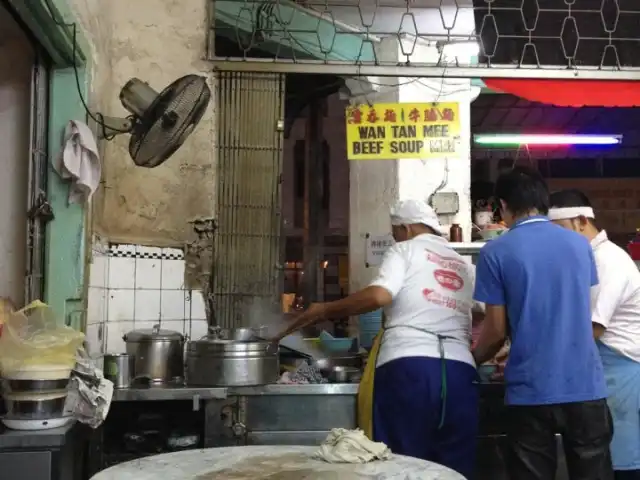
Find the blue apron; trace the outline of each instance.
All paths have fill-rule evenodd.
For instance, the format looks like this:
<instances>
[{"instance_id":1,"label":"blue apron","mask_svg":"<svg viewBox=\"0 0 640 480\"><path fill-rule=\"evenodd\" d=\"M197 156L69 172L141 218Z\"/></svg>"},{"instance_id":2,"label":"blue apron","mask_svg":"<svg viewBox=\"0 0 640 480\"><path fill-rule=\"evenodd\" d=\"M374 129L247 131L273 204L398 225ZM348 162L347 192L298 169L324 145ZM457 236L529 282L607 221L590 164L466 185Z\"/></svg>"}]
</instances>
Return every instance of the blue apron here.
<instances>
[{"instance_id":1,"label":"blue apron","mask_svg":"<svg viewBox=\"0 0 640 480\"><path fill-rule=\"evenodd\" d=\"M608 392L608 403L613 419L614 433L611 445L612 462L615 470L635 470L640 469L640 363L622 355L601 342L597 342L598 347L601 355Z\"/></svg>"}]
</instances>

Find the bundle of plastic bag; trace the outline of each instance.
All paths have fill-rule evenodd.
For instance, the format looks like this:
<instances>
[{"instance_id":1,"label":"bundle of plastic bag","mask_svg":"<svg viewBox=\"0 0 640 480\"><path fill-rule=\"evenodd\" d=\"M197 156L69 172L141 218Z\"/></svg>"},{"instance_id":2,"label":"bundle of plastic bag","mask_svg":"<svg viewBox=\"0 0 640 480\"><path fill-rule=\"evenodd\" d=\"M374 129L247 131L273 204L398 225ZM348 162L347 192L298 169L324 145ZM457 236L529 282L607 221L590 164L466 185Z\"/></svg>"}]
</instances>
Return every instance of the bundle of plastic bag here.
<instances>
[{"instance_id":1,"label":"bundle of plastic bag","mask_svg":"<svg viewBox=\"0 0 640 480\"><path fill-rule=\"evenodd\" d=\"M95 363L83 348L79 348L77 356L77 362L72 374L65 406L65 414L72 416L80 422L95 428L101 425L107 417L112 400L113 390L113 383L104 378L102 370L96 367Z\"/></svg>"},{"instance_id":2,"label":"bundle of plastic bag","mask_svg":"<svg viewBox=\"0 0 640 480\"><path fill-rule=\"evenodd\" d=\"M50 371L54 368L61 371L72 369L76 362L76 352L83 342L84 334L57 321L53 312L47 305L40 301L35 301L18 311L12 312L5 316L5 321L0 338L0 371L5 378L18 378L20 372L37 370L40 366L45 370Z\"/></svg>"}]
</instances>

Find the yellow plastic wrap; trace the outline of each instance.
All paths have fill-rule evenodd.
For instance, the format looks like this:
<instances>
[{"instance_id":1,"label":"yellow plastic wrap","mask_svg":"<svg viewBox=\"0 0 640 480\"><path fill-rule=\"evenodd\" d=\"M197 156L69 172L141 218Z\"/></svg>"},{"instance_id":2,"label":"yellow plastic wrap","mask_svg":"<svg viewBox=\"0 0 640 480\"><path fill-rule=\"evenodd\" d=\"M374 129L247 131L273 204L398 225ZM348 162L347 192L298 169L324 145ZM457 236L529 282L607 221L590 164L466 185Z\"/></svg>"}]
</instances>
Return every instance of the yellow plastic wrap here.
<instances>
[{"instance_id":1,"label":"yellow plastic wrap","mask_svg":"<svg viewBox=\"0 0 640 480\"><path fill-rule=\"evenodd\" d=\"M47 305L40 301L35 301L21 310L11 313L5 317L5 321L0 338L0 371L5 378L16 378L19 373L25 371L48 370L57 369L61 370L73 368L76 362L76 353L84 340L84 334L69 327L57 323L53 312Z\"/></svg>"}]
</instances>

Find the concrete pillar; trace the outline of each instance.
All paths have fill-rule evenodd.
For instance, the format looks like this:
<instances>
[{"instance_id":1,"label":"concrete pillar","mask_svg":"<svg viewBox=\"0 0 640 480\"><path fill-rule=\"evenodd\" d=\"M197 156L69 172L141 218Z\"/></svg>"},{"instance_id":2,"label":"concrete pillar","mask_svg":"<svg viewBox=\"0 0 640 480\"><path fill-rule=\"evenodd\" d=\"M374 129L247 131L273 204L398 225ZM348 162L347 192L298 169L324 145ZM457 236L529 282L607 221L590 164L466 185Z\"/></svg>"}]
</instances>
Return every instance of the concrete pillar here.
<instances>
[{"instance_id":1,"label":"concrete pillar","mask_svg":"<svg viewBox=\"0 0 640 480\"><path fill-rule=\"evenodd\" d=\"M442 192L457 192L460 200L460 209L458 214L449 218L440 218L444 224L458 223L462 226L464 239L470 242L471 234L470 168L470 105L480 92L480 88L471 86L471 79L445 79L377 77L369 80L382 85L377 92L351 98L352 103L397 103L458 102L461 127L460 138L462 157L454 159L415 159L360 161L350 161L350 234L349 247L350 269L350 293L362 288L371 281L376 272L375 267L365 267L366 245L366 234L384 235L390 232L389 207L397 199L416 198L427 199L442 182L447 180ZM414 39L404 39L405 44L401 47L396 38L383 39L377 54L386 60L406 61L406 57L403 52L411 51ZM413 62L435 63L440 55L435 45L418 39L412 57Z\"/></svg>"}]
</instances>

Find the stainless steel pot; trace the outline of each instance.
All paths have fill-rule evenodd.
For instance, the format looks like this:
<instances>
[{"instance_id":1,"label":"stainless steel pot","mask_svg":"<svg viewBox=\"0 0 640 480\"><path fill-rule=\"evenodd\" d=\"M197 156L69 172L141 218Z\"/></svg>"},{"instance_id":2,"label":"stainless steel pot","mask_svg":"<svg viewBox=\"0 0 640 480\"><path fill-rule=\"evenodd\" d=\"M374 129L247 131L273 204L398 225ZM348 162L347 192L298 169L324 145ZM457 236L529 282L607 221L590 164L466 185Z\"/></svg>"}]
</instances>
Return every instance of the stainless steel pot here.
<instances>
[{"instance_id":1,"label":"stainless steel pot","mask_svg":"<svg viewBox=\"0 0 640 480\"><path fill-rule=\"evenodd\" d=\"M135 380L145 380L152 384L161 384L182 382L184 377L184 345L185 339L183 335L177 332L168 330L163 330L157 325L150 329L138 330L125 334L123 339L126 343L126 353L135 357L134 368Z\"/></svg>"},{"instance_id":2,"label":"stainless steel pot","mask_svg":"<svg viewBox=\"0 0 640 480\"><path fill-rule=\"evenodd\" d=\"M69 378L64 379L47 379L43 380L29 379L2 379L2 389L4 393L38 392L66 392L69 382Z\"/></svg>"},{"instance_id":3,"label":"stainless steel pot","mask_svg":"<svg viewBox=\"0 0 640 480\"><path fill-rule=\"evenodd\" d=\"M105 378L113 382L115 388L129 388L133 379L135 378L135 356L128 354L104 354L104 374Z\"/></svg>"},{"instance_id":4,"label":"stainless steel pot","mask_svg":"<svg viewBox=\"0 0 640 480\"><path fill-rule=\"evenodd\" d=\"M331 383L359 383L362 375L360 369L353 367L334 366L330 371L328 375L328 378Z\"/></svg>"},{"instance_id":5,"label":"stainless steel pot","mask_svg":"<svg viewBox=\"0 0 640 480\"><path fill-rule=\"evenodd\" d=\"M65 391L64 393L59 393L21 394L15 394L5 395L4 399L6 410L6 417L15 420L33 420L62 418L67 395Z\"/></svg>"},{"instance_id":6,"label":"stainless steel pot","mask_svg":"<svg viewBox=\"0 0 640 480\"><path fill-rule=\"evenodd\" d=\"M217 327L210 327L208 337L211 337L226 340L243 341L262 340L265 329L262 327L256 327L254 328L248 327L229 329L225 329Z\"/></svg>"},{"instance_id":7,"label":"stainless steel pot","mask_svg":"<svg viewBox=\"0 0 640 480\"><path fill-rule=\"evenodd\" d=\"M214 387L247 386L263 385L275 382L279 377L279 350L278 345L264 341L244 341L224 340L214 337L205 337L199 340L188 342L186 355L187 373L187 385L192 386Z\"/></svg>"}]
</instances>

